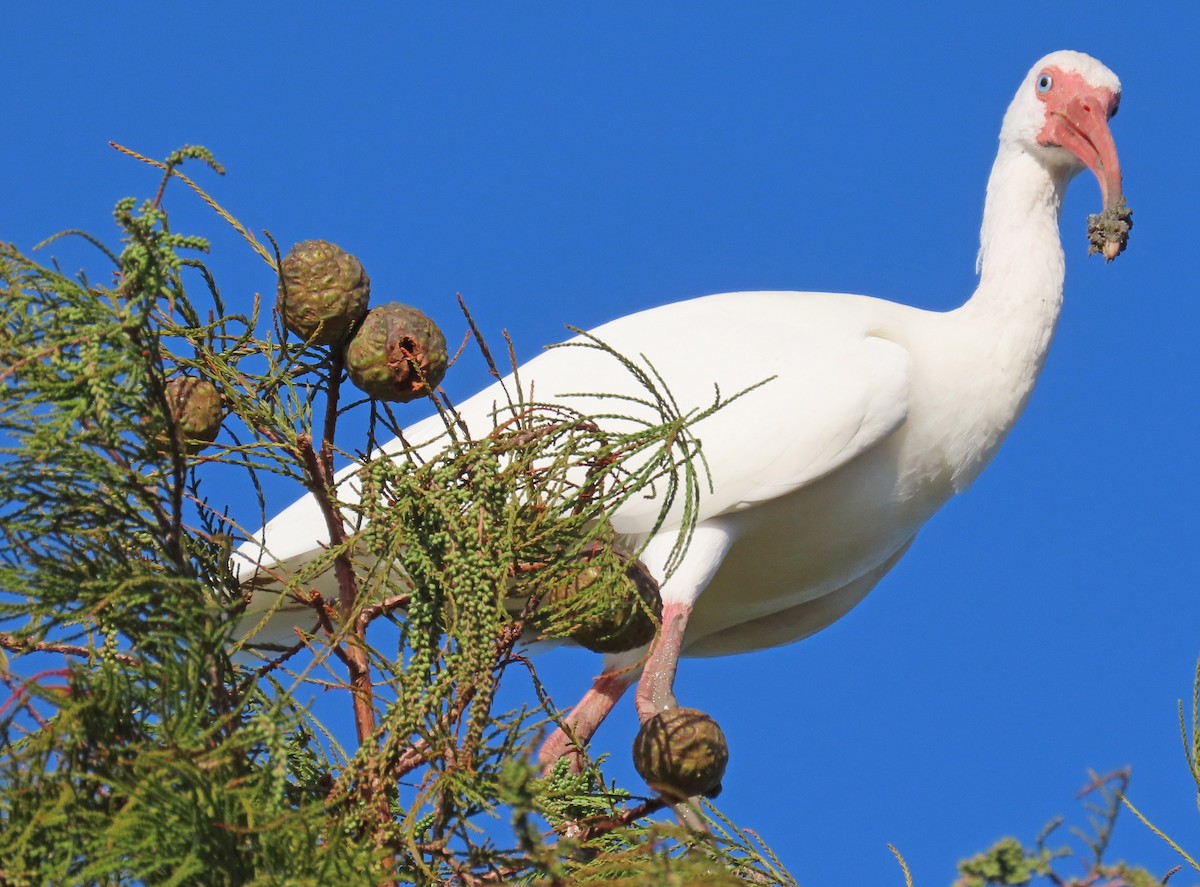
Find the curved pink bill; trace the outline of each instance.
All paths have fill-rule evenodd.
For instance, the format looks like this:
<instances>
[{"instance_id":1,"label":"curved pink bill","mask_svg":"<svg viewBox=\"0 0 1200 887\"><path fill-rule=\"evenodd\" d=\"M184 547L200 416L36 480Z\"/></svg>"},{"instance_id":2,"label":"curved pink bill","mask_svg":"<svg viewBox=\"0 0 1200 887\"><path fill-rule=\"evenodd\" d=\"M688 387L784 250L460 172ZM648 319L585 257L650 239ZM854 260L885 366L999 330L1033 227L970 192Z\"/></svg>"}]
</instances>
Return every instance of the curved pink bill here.
<instances>
[{"instance_id":1,"label":"curved pink bill","mask_svg":"<svg viewBox=\"0 0 1200 887\"><path fill-rule=\"evenodd\" d=\"M1039 140L1046 144L1058 145L1070 151L1094 173L1100 185L1105 209L1113 207L1122 199L1122 177L1116 148L1108 123L1111 109L1116 99L1108 90L1099 90L1090 94L1078 94L1061 103L1048 103L1047 121Z\"/></svg>"}]
</instances>

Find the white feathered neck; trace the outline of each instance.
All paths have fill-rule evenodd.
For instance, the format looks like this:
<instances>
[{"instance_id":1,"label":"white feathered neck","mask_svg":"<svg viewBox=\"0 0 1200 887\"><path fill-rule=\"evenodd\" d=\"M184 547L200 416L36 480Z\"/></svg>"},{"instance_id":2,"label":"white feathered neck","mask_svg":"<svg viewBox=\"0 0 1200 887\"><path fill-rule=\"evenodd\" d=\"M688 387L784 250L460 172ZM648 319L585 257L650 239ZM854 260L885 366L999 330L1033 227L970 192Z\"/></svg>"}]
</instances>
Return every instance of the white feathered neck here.
<instances>
[{"instance_id":1,"label":"white feathered neck","mask_svg":"<svg viewBox=\"0 0 1200 887\"><path fill-rule=\"evenodd\" d=\"M1025 407L1044 364L1062 306L1065 263L1059 232L1060 209L1067 185L1077 169L1049 165L1023 142L1003 137L988 182L978 261L979 286L962 307L941 316L942 322L933 325L940 341L927 343L919 352L942 364L935 373L946 403L922 405L937 412L936 426L949 433L945 454L953 473L952 484L959 491L969 485L990 460Z\"/></svg>"}]
</instances>

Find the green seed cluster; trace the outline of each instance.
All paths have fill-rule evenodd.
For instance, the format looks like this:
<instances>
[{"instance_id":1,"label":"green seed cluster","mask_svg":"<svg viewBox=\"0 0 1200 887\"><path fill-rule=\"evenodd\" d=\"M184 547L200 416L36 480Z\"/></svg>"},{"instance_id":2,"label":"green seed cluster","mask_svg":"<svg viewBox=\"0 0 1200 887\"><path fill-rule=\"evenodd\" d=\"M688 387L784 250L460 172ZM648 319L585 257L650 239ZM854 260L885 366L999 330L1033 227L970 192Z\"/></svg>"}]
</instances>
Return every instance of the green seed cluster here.
<instances>
[{"instance_id":1,"label":"green seed cluster","mask_svg":"<svg viewBox=\"0 0 1200 887\"><path fill-rule=\"evenodd\" d=\"M502 601L510 572L511 546L507 519L511 489L494 455L485 448L469 448L426 464L381 462L371 465L371 486L380 493L376 507L385 509L364 536L378 558L395 560L409 585L410 601L402 629L406 650L404 702L412 729L417 727L418 714L431 715L430 702L440 710L468 689L489 698L493 688L497 638L509 618ZM480 732L487 717L487 705L475 705L471 711L480 719L469 727ZM431 682L446 689L443 699L429 696L428 688ZM388 527L386 533L371 530L373 526Z\"/></svg>"}]
</instances>

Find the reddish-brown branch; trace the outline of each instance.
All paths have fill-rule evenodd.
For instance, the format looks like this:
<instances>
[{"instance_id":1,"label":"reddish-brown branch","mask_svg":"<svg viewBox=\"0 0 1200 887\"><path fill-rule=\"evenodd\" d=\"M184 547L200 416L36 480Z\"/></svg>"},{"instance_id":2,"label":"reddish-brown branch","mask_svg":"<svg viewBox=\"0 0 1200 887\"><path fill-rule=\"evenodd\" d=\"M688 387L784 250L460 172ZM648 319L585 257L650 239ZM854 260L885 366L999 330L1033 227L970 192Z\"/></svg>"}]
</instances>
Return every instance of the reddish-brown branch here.
<instances>
[{"instance_id":1,"label":"reddish-brown branch","mask_svg":"<svg viewBox=\"0 0 1200 887\"><path fill-rule=\"evenodd\" d=\"M48 345L8 365L0 372L0 384L8 380L9 376L31 364L39 362L51 356L58 356L65 347L81 345L91 340L91 334Z\"/></svg>"},{"instance_id":2,"label":"reddish-brown branch","mask_svg":"<svg viewBox=\"0 0 1200 887\"><path fill-rule=\"evenodd\" d=\"M340 382L344 367L344 358L341 351L335 348L331 357L328 393L324 421L321 451L322 466L330 482L333 475L333 449L340 395Z\"/></svg>"},{"instance_id":3,"label":"reddish-brown branch","mask_svg":"<svg viewBox=\"0 0 1200 887\"><path fill-rule=\"evenodd\" d=\"M571 835L572 839L582 844L615 829L625 827L638 820L665 808L669 804L661 798L655 798L611 816L597 818L579 832ZM480 884L503 882L528 870L529 865L503 866L491 872L472 877L471 880ZM469 873L459 872L465 880Z\"/></svg>"},{"instance_id":4,"label":"reddish-brown branch","mask_svg":"<svg viewBox=\"0 0 1200 887\"><path fill-rule=\"evenodd\" d=\"M347 538L342 517L333 499L334 478L333 453L341 384L344 367L341 351L332 349L323 431L319 456L309 435L299 435L297 443L310 487L320 507L332 545L340 550L334 561L334 571L338 588L338 611L341 625L348 635L347 644L335 644L335 651L342 651L347 667L359 747L371 741L377 726L369 658L365 636L367 624L354 619L358 595L358 588L351 558L344 548ZM377 814L376 844L382 847L386 840L387 825L392 819L390 795L377 775L358 785L359 797Z\"/></svg>"},{"instance_id":5,"label":"reddish-brown branch","mask_svg":"<svg viewBox=\"0 0 1200 887\"><path fill-rule=\"evenodd\" d=\"M586 842L615 829L627 826L639 819L646 817L667 807L669 802L660 797L643 802L635 807L629 808L618 814L593 820L574 836L580 842Z\"/></svg>"},{"instance_id":6,"label":"reddish-brown branch","mask_svg":"<svg viewBox=\"0 0 1200 887\"><path fill-rule=\"evenodd\" d=\"M376 725L369 662L360 630L352 629L351 636L345 650L345 657L350 673L350 684L353 698L357 736L360 746L373 735ZM324 459L318 456L310 436L301 434L297 440L300 457L310 481L310 489L316 498L325 521L331 544L337 548L345 544L346 536L342 519L331 497L332 472L328 470ZM344 551L335 556L334 567L339 592L338 611L343 625L350 625L357 596L357 585L350 557Z\"/></svg>"},{"instance_id":7,"label":"reddish-brown branch","mask_svg":"<svg viewBox=\"0 0 1200 887\"><path fill-rule=\"evenodd\" d=\"M24 709L42 730L47 726L45 721L32 705L30 686L39 685L42 691L53 690L66 695L70 694L70 686L48 686L39 684L43 679L50 676L67 678L71 675L67 669L54 669L38 673L19 682L9 674L0 675L0 679L11 691L10 697L0 705L0 717L10 709Z\"/></svg>"},{"instance_id":8,"label":"reddish-brown branch","mask_svg":"<svg viewBox=\"0 0 1200 887\"><path fill-rule=\"evenodd\" d=\"M358 627L363 630L375 619L397 610L407 609L411 600L411 596L407 594L402 594L391 597L380 603L364 608L358 616Z\"/></svg>"},{"instance_id":9,"label":"reddish-brown branch","mask_svg":"<svg viewBox=\"0 0 1200 887\"><path fill-rule=\"evenodd\" d=\"M19 653L36 652L56 653L66 655L84 657L95 655L98 651L91 648L79 645L22 639L10 634L0 634L0 647ZM127 654L114 652L109 655L121 662L135 666L140 666L140 661L134 657Z\"/></svg>"}]
</instances>

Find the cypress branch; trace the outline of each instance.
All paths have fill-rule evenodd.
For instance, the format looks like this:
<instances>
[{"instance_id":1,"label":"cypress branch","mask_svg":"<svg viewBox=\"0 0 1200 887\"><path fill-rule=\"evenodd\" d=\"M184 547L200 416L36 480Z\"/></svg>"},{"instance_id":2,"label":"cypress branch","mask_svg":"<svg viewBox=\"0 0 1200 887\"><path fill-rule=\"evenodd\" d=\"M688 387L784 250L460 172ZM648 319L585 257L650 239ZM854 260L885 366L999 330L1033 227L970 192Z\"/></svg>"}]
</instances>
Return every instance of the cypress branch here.
<instances>
[{"instance_id":1,"label":"cypress branch","mask_svg":"<svg viewBox=\"0 0 1200 887\"><path fill-rule=\"evenodd\" d=\"M540 774L532 755L544 726L562 722L519 645L531 637L561 637L623 605L630 553L616 550L606 515L650 486L683 516L676 557L684 551L706 481L702 452L688 429L730 399L716 393L710 410L683 414L650 365L589 340L636 378L659 419L613 435L595 418L537 402L515 384L491 428L467 430L446 398L434 398L446 429L441 449L413 448L362 467L360 500L343 502L333 481L334 459L372 451L380 428L402 434L405 407L347 398L339 349L287 341L259 304L228 305L205 261L208 239L169 229L170 181L180 179L275 269L279 260L179 167L197 160L220 172L209 152L190 145L159 162L119 147L163 174L151 199L122 198L114 212L121 245L81 232L118 271L111 288L72 278L8 245L0 246L0 508L0 673L10 697L0 704L0 880L11 884L485 883L712 878L714 871L757 883L795 883L752 836L720 821L711 835L694 835L652 818L663 803L609 782L600 759ZM235 656L248 602L229 561L233 549L268 512L262 479L270 474L318 496L330 535L329 549L296 573L263 576L283 606L307 608L313 625L258 662ZM221 397L222 427L213 443L190 437L190 418L169 392L180 376L211 384ZM514 711L496 711L496 693L515 667L533 679L534 697ZM354 412L368 418L365 440L343 435L341 421ZM337 574L338 598L328 603L315 589L329 569ZM470 336L499 376L482 334L467 314ZM549 592L574 583L580 593L552 605Z\"/></svg>"}]
</instances>

